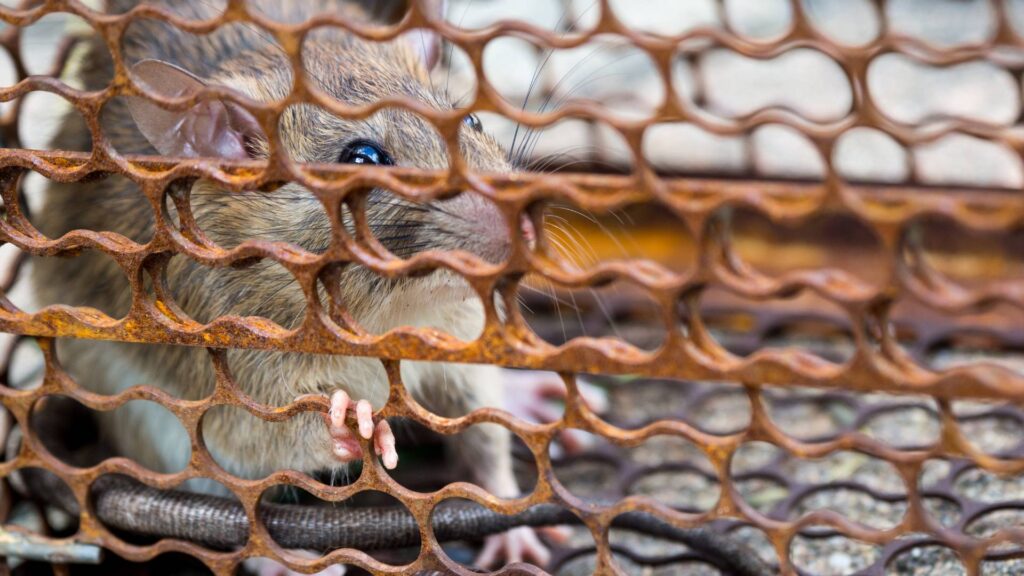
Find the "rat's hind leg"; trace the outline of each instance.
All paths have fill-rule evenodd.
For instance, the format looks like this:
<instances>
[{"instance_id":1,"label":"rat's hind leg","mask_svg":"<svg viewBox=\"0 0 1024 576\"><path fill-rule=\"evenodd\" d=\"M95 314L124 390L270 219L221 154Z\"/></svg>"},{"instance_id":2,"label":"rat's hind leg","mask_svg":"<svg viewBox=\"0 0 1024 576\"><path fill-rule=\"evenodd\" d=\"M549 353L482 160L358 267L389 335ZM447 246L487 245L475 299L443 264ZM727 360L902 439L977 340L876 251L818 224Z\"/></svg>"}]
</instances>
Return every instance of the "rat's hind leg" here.
<instances>
[{"instance_id":1,"label":"rat's hind leg","mask_svg":"<svg viewBox=\"0 0 1024 576\"><path fill-rule=\"evenodd\" d=\"M418 402L433 413L446 417L458 417L482 407L504 408L503 371L493 366L410 363L403 363L403 381L420 383L410 390ZM451 445L456 456L472 475L475 482L492 494L501 498L516 498L520 496L520 490L513 471L511 432L501 425L488 423L475 425L450 438ZM550 560L550 552L532 527L519 527L503 533L486 537L483 547L475 562L478 566L488 568L502 561L510 562L527 561L543 567ZM559 536L559 531L543 530L546 535Z\"/></svg>"},{"instance_id":2,"label":"rat's hind leg","mask_svg":"<svg viewBox=\"0 0 1024 576\"><path fill-rule=\"evenodd\" d=\"M567 397L566 385L558 374L551 372L504 369L502 373L505 396L505 409L517 417L532 422L545 423L557 421L562 418L562 409L559 403ZM584 402L590 410L598 414L605 413L609 407L609 400L605 390L576 377L576 386ZM565 429L560 432L558 438L560 449L569 454L581 452L587 447L587 436L577 430Z\"/></svg>"},{"instance_id":3,"label":"rat's hind leg","mask_svg":"<svg viewBox=\"0 0 1024 576\"><path fill-rule=\"evenodd\" d=\"M357 436L345 425L346 414L351 410L356 414L358 434L366 439L373 439L374 450L388 469L394 469L397 465L398 457L394 435L388 422L382 419L374 425L373 418L373 410L368 400L360 400L353 402L347 392L339 389L330 396L330 409L326 417L326 421L332 444L333 454L342 464L362 458L362 450Z\"/></svg>"}]
</instances>

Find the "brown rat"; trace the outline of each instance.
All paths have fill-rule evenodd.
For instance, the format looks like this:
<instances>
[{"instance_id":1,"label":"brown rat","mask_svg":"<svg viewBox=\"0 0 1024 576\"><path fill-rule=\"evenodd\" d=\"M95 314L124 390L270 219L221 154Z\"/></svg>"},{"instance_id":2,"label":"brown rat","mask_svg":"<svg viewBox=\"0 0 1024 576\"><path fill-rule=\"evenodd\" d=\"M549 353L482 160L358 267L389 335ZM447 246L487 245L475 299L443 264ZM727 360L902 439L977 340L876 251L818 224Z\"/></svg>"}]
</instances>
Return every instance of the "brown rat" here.
<instances>
[{"instance_id":1,"label":"brown rat","mask_svg":"<svg viewBox=\"0 0 1024 576\"><path fill-rule=\"evenodd\" d=\"M354 403L362 436L371 437L386 466L396 465L394 438L385 420L374 424L370 410L383 407L389 390L382 363L377 359L229 350L229 367L243 391L262 404L283 405L304 394L324 394L333 401L329 425L310 412L272 425L239 410L213 409L203 419L204 444L223 467L241 477L261 477L279 469L338 470L359 457L359 444L341 420ZM125 33L122 54L134 77L152 92L181 96L203 85L230 87L260 102L283 98L291 91L292 73L287 58L256 25L233 23L205 36L194 36L155 20L136 20ZM449 165L445 144L426 120L403 109L386 109L365 120L344 120L313 106L296 105L281 117L279 136L282 146L295 161L368 163L440 169ZM303 65L319 89L342 101L359 105L400 93L442 110L454 107L446 95L431 88L427 68L437 49L426 35L384 44L364 41L335 27L310 33L303 48ZM103 130L120 154L262 158L267 152L266 139L253 117L236 103L208 100L187 111L166 111L146 100L113 100L102 113ZM417 278L386 280L358 267L348 267L342 274L341 289L348 312L366 330L377 334L402 325L435 327L462 339L473 339L482 328L483 311L477 298L454 273L442 270ZM370 192L366 217L379 241L402 258L422 248L461 249L498 262L509 252L508 233L498 209L479 196L466 193L431 206L411 204L379 190ZM318 199L294 183L272 193L227 194L205 180L191 187L191 209L206 236L225 247L250 239L286 241L316 253L329 243L329 222ZM167 266L167 284L181 310L201 323L228 314L263 316L286 326L302 318L305 298L289 272L268 260L244 268L212 269L180 255ZM87 388L110 395L137 384L155 385L185 400L203 398L214 389L213 367L204 349L72 341L61 342L61 363ZM143 243L153 232L152 208L132 183L109 181L48 185L38 227L51 237L75 228L115 231ZM40 304L86 305L124 314L132 297L122 271L108 258L91 250L69 259L41 258L32 273ZM427 409L446 417L502 402L502 374L496 367L403 362L400 369L406 389ZM156 471L178 471L188 463L189 443L172 414L149 403L134 402L104 416L106 433L121 453ZM512 470L509 432L498 425L477 425L451 440L479 484L500 498L520 495ZM297 22L327 10L367 18L357 3L344 0L250 0L249 6L276 20ZM510 171L506 151L471 118L461 133L461 150L472 169L494 172ZM544 562L547 552L529 529L521 528L488 542L484 560L493 561L497 553ZM96 41L75 73L88 90L103 90L113 73L107 48ZM205 1L149 1L192 20L213 17L217 10ZM68 121L53 144L58 148L88 147L89 137L77 123ZM110 12L124 12L139 2L132 0L110 0ZM191 482L191 489L212 490L214 483Z\"/></svg>"}]
</instances>

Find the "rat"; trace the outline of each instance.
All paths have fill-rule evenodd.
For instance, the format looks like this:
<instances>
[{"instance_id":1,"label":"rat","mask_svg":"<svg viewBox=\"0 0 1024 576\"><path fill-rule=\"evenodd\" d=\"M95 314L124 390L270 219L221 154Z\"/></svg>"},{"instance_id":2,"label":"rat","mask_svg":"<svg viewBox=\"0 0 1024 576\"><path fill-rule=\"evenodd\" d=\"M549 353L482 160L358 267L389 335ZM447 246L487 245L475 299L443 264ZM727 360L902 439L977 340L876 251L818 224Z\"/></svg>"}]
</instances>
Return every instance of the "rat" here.
<instances>
[{"instance_id":1,"label":"rat","mask_svg":"<svg viewBox=\"0 0 1024 576\"><path fill-rule=\"evenodd\" d=\"M256 402L281 406L305 394L323 394L331 400L329 414L302 413L282 423L267 423L239 409L215 408L205 414L201 428L205 445L223 469L243 478L261 478L276 470L342 471L363 457L359 437L368 440L386 468L398 466L395 436L388 421L373 415L388 399L388 381L381 361L373 358L228 350L227 363L240 388ZM121 56L134 80L151 92L167 96L187 95L205 86L227 87L261 102L285 98L291 91L293 69L267 32L250 23L232 23L200 37L154 19L137 19L125 30ZM302 52L304 70L318 89L348 104L365 104L399 93L441 110L455 108L444 93L432 88L428 71L438 58L439 39L430 32L414 31L390 43L369 42L338 28L318 28L307 36ZM119 153L242 160L267 158L268 140L252 114L230 100L204 100L187 110L168 111L143 98L118 98L103 108L101 128ZM426 120L406 110L389 108L363 120L343 120L313 105L291 106L280 118L279 142L294 161L447 169L449 160L444 142ZM481 331L485 313L475 294L456 274L443 269L424 276L388 280L356 266L347 266L339 277L347 313L366 331L378 334L399 326L434 327L467 341ZM461 249L498 263L510 253L510 232L496 206L476 194L466 193L427 205L410 203L379 189L368 192L367 220L378 241L399 258L423 248ZM303 187L291 183L272 193L228 193L201 179L189 191L192 212L206 237L225 248L249 239L285 241L315 253L330 242L330 225L321 203ZM262 316L285 326L302 318L306 308L302 291L286 269L267 259L242 267L212 269L179 254L166 266L166 284L181 312L202 323L228 314ZM59 360L84 388L110 395L137 384L153 385L183 399L200 399L213 392L215 380L212 362L203 348L61 340ZM37 227L52 238L72 229L108 230L145 244L154 229L152 208L134 184L124 178L88 182L47 184ZM40 306L58 303L126 313L132 297L123 273L112 259L92 249L68 258L42 258L33 265L32 278ZM401 378L415 400L439 416L456 417L483 406L502 406L503 371L495 366L402 361ZM189 441L173 414L151 402L133 402L101 416L103 431L120 453L157 472L182 470L189 460ZM447 440L479 485L501 499L521 496L512 468L510 431L485 423ZM372 10L353 0L249 0L249 8L277 21L300 22L322 12L342 13L354 19L372 20ZM531 528L522 527L488 538L476 563L488 567L502 560L547 563L549 552ZM485 132L477 116L467 115L460 136L462 153L473 170L499 173L512 171L505 148ZM113 64L105 44L94 38L73 73L86 90L103 90L112 76ZM149 0L151 4L195 21L216 16L217 8L204 1ZM90 135L79 122L67 120L55 139L54 148L89 149ZM136 0L109 0L108 12L123 13L140 3ZM224 488L211 481L190 480L186 489L215 492ZM525 223L519 232L530 241L534 231ZM355 412L355 430L346 426L346 414ZM168 218L179 216L171 205Z\"/></svg>"}]
</instances>

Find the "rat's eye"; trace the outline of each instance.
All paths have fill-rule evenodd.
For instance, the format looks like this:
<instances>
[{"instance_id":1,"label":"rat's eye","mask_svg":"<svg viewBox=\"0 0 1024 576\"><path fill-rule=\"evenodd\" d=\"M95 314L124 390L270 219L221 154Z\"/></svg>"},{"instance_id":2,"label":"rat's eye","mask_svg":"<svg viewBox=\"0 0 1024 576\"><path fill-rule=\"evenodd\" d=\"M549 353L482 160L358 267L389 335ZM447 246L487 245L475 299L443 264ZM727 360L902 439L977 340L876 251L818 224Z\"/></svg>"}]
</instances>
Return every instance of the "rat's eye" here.
<instances>
[{"instance_id":1,"label":"rat's eye","mask_svg":"<svg viewBox=\"0 0 1024 576\"><path fill-rule=\"evenodd\" d=\"M356 141L347 145L338 158L338 162L343 163L375 165L393 165L393 161L390 156L377 145L371 142L365 141Z\"/></svg>"},{"instance_id":2,"label":"rat's eye","mask_svg":"<svg viewBox=\"0 0 1024 576\"><path fill-rule=\"evenodd\" d=\"M483 130L482 123L478 117L474 114L468 114L463 118L463 122L468 126L475 131L480 132Z\"/></svg>"}]
</instances>

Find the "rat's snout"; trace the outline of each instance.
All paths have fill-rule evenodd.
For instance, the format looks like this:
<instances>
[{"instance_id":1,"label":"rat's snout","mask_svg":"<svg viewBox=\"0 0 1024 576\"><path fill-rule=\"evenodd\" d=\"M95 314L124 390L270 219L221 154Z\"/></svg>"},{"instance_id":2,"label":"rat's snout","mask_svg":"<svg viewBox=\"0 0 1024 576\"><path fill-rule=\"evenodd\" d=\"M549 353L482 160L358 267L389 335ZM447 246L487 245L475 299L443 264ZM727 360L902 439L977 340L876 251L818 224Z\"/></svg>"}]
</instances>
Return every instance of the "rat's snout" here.
<instances>
[{"instance_id":1,"label":"rat's snout","mask_svg":"<svg viewBox=\"0 0 1024 576\"><path fill-rule=\"evenodd\" d=\"M472 193L463 193L457 197L442 203L442 209L452 216L451 226L453 235L460 247L475 254L492 263L497 263L507 259L510 254L513 240L504 214L494 203L487 199ZM536 241L536 230L528 216L523 215L515 232L521 236L529 248L533 248Z\"/></svg>"},{"instance_id":2,"label":"rat's snout","mask_svg":"<svg viewBox=\"0 0 1024 576\"><path fill-rule=\"evenodd\" d=\"M532 221L526 213L520 216L520 230L527 245L532 251L536 244L536 230Z\"/></svg>"}]
</instances>

